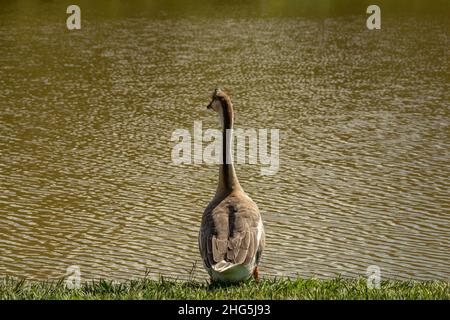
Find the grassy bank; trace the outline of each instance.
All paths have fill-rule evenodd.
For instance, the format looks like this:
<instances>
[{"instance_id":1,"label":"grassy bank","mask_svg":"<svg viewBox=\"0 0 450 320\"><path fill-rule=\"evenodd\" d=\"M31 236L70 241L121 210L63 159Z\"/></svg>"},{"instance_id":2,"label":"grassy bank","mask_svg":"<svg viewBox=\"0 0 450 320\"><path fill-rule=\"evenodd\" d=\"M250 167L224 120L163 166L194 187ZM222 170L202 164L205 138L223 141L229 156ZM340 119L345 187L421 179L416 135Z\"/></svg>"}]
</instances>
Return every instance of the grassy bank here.
<instances>
[{"instance_id":1,"label":"grassy bank","mask_svg":"<svg viewBox=\"0 0 450 320\"><path fill-rule=\"evenodd\" d=\"M421 282L383 281L380 289L368 289L364 279L334 279L328 280L306 279L289 280L285 279L273 280L263 280L258 283L252 280L248 282L233 286L226 286L210 285L192 281L188 282L161 279L156 281L147 279L130 281L125 283L114 283L110 281L101 281L85 283L78 289L70 289L66 288L63 281L55 282L35 282L12 279L0 279L0 299L449 299L450 283L445 281Z\"/></svg>"}]
</instances>

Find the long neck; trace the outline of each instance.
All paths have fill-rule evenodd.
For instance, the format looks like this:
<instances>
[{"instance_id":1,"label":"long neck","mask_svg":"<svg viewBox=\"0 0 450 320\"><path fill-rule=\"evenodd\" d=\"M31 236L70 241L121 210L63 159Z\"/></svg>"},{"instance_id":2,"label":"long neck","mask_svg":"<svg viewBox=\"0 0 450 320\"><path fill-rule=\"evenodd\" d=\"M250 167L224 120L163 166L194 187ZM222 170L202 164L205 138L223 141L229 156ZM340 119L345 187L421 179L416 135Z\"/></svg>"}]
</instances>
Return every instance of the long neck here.
<instances>
[{"instance_id":1,"label":"long neck","mask_svg":"<svg viewBox=\"0 0 450 320\"><path fill-rule=\"evenodd\" d=\"M232 107L223 102L223 104L220 112L220 119L222 126L222 149L221 160L219 175L219 182L217 190L216 195L226 195L235 190L241 188L236 175L231 154L232 141L233 119L233 112Z\"/></svg>"}]
</instances>

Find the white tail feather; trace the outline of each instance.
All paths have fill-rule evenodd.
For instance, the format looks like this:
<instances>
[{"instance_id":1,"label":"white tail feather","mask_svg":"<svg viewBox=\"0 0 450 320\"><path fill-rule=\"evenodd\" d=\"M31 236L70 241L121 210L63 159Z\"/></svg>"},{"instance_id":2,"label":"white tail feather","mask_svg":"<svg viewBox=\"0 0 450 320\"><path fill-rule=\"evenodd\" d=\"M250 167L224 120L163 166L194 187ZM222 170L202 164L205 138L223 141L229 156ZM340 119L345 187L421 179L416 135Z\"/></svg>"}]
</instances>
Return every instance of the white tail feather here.
<instances>
[{"instance_id":1,"label":"white tail feather","mask_svg":"<svg viewBox=\"0 0 450 320\"><path fill-rule=\"evenodd\" d=\"M236 282L247 279L251 276L253 271L254 267L250 265L236 264L222 260L216 264L212 266L210 270L210 274L213 280L217 280L227 282Z\"/></svg>"},{"instance_id":2,"label":"white tail feather","mask_svg":"<svg viewBox=\"0 0 450 320\"><path fill-rule=\"evenodd\" d=\"M216 264L212 266L212 269L217 272L224 272L229 269L230 269L237 265L236 264L222 260Z\"/></svg>"}]
</instances>

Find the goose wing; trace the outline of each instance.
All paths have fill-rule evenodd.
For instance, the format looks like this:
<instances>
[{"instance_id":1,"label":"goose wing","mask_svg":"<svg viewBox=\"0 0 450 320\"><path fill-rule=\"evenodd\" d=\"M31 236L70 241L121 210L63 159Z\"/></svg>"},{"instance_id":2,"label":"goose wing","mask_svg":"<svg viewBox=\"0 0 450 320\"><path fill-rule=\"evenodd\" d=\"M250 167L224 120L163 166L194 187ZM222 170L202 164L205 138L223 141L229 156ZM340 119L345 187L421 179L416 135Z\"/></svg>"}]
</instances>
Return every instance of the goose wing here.
<instances>
[{"instance_id":1,"label":"goose wing","mask_svg":"<svg viewBox=\"0 0 450 320\"><path fill-rule=\"evenodd\" d=\"M206 267L210 268L218 263L223 261L235 264L252 264L256 256L256 263L258 263L265 241L265 237L262 222L259 211L256 205L250 198L246 197L245 201L237 201L233 196L230 199L226 199L213 208L208 207L205 211L199 236L199 245Z\"/></svg>"}]
</instances>

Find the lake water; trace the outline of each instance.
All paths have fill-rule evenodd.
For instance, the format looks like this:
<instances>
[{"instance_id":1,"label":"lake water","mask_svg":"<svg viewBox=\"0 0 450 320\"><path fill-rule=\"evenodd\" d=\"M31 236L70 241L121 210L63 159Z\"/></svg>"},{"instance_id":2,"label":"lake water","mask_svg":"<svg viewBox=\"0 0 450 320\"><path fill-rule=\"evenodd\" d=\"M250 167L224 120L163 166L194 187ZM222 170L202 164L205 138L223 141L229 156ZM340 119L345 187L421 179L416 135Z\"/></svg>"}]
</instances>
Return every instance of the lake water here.
<instances>
[{"instance_id":1,"label":"lake water","mask_svg":"<svg viewBox=\"0 0 450 320\"><path fill-rule=\"evenodd\" d=\"M280 129L279 171L274 175L261 175L261 165L237 164L236 169L242 186L260 207L266 228L267 246L261 265L262 276L345 277L365 276L368 265L379 265L383 277L397 279L450 279L450 118L449 19L438 6L429 12L382 8L382 30L367 30L365 6L327 6L334 1L321 1L322 6L294 6L293 2L251 1L244 5L215 3L190 7L173 2L139 1L134 7L113 0L104 5L81 1L82 30L68 31L65 24L67 4L56 1L3 1L0 10L0 278L7 275L35 279L54 279L64 276L67 266L79 265L83 279L103 278L121 280L161 274L187 278L194 263L198 263L192 275L195 279L207 279L197 248L197 236L202 212L214 194L218 177L218 166L202 164L173 165L171 132L184 127L192 132L194 121L202 121L204 129L218 127L216 116L205 108L216 85L226 88L235 103L237 128ZM448 11L448 4L438 2Z\"/></svg>"}]
</instances>

